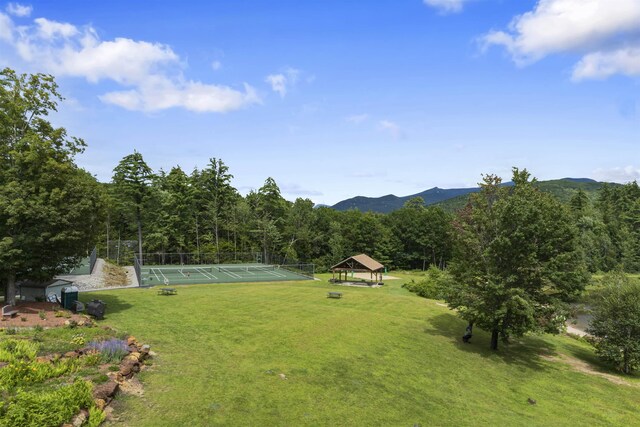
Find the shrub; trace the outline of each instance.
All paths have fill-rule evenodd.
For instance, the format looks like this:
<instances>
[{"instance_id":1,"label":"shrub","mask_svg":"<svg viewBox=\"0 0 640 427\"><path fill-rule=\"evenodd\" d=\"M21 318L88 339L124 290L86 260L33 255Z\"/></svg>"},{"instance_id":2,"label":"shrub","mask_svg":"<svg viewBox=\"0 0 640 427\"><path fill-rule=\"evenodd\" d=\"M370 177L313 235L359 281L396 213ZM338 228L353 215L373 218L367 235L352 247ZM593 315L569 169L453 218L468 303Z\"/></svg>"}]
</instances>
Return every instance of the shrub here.
<instances>
[{"instance_id":1,"label":"shrub","mask_svg":"<svg viewBox=\"0 0 640 427\"><path fill-rule=\"evenodd\" d=\"M26 340L9 339L4 341L0 341L0 361L7 362L12 362L23 359L28 360L33 360L36 356L40 346L36 343Z\"/></svg>"},{"instance_id":2,"label":"shrub","mask_svg":"<svg viewBox=\"0 0 640 427\"><path fill-rule=\"evenodd\" d=\"M81 358L81 360L83 365L86 366L93 366L97 365L102 362L101 361L101 355L99 354L89 354Z\"/></svg>"},{"instance_id":3,"label":"shrub","mask_svg":"<svg viewBox=\"0 0 640 427\"><path fill-rule=\"evenodd\" d=\"M38 314L40 318L40 319L45 320L46 318L46 312L41 310L41 311L38 312Z\"/></svg>"},{"instance_id":4,"label":"shrub","mask_svg":"<svg viewBox=\"0 0 640 427\"><path fill-rule=\"evenodd\" d=\"M421 297L432 299L444 299L446 296L450 288L452 279L448 272L441 270L433 265L426 271L425 276L422 280L418 281L412 280L402 286Z\"/></svg>"},{"instance_id":5,"label":"shrub","mask_svg":"<svg viewBox=\"0 0 640 427\"><path fill-rule=\"evenodd\" d=\"M120 362L124 356L129 353L126 341L116 338L99 342L93 342L89 343L89 347L99 352L103 363L109 363Z\"/></svg>"},{"instance_id":6,"label":"shrub","mask_svg":"<svg viewBox=\"0 0 640 427\"><path fill-rule=\"evenodd\" d=\"M85 345L86 341L84 336L85 335L81 333L79 334L74 334L70 342L76 346L81 347Z\"/></svg>"},{"instance_id":7,"label":"shrub","mask_svg":"<svg viewBox=\"0 0 640 427\"><path fill-rule=\"evenodd\" d=\"M55 363L42 363L24 360L17 360L4 367L0 372L0 389L5 390L10 390L18 386L33 383L39 383L51 378L55 378L73 371L77 368L77 360L73 359L65 359Z\"/></svg>"},{"instance_id":8,"label":"shrub","mask_svg":"<svg viewBox=\"0 0 640 427\"><path fill-rule=\"evenodd\" d=\"M604 286L598 298L594 301L593 310L593 315L588 332L594 336L594 343L597 355L603 360L613 365L628 375L636 370L640 369L640 284L633 283L624 272L613 272L607 274L603 279Z\"/></svg>"},{"instance_id":9,"label":"shrub","mask_svg":"<svg viewBox=\"0 0 640 427\"><path fill-rule=\"evenodd\" d=\"M55 317L60 317L69 318L71 317L71 313L67 312L69 311L61 310L57 310L55 313Z\"/></svg>"},{"instance_id":10,"label":"shrub","mask_svg":"<svg viewBox=\"0 0 640 427\"><path fill-rule=\"evenodd\" d=\"M82 408L89 408L93 406L92 391L91 383L81 380L77 380L72 384L61 387L51 392L27 392L19 390L14 398L9 403L3 416L0 420L0 426L22 426L27 427L58 426L68 421Z\"/></svg>"},{"instance_id":11,"label":"shrub","mask_svg":"<svg viewBox=\"0 0 640 427\"><path fill-rule=\"evenodd\" d=\"M70 320L68 325L66 326L70 329L75 329L78 325L77 321L73 320Z\"/></svg>"},{"instance_id":12,"label":"shrub","mask_svg":"<svg viewBox=\"0 0 640 427\"><path fill-rule=\"evenodd\" d=\"M35 327L34 325L34 331L37 332L41 332L45 329L40 325L36 325Z\"/></svg>"},{"instance_id":13,"label":"shrub","mask_svg":"<svg viewBox=\"0 0 640 427\"><path fill-rule=\"evenodd\" d=\"M96 407L91 407L89 410L89 416L88 423L85 425L88 427L98 427L106 419L106 415L104 411Z\"/></svg>"}]
</instances>

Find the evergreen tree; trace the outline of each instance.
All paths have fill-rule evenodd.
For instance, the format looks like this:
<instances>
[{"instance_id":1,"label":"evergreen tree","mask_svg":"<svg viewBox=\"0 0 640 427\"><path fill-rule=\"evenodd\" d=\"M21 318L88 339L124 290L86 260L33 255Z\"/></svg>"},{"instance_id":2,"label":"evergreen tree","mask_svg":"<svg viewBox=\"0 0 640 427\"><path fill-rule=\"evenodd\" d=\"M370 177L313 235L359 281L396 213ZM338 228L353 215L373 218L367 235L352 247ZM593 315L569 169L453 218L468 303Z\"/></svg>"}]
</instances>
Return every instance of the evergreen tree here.
<instances>
[{"instance_id":1,"label":"evergreen tree","mask_svg":"<svg viewBox=\"0 0 640 427\"><path fill-rule=\"evenodd\" d=\"M230 183L233 176L229 173L229 169L221 159L211 158L209 164L198 174L196 182L196 200L198 200L199 210L204 221L209 224L209 229L211 233L211 238L215 246L216 256L219 256L220 250L220 236L221 224L226 224L229 220L234 203L238 200L237 190Z\"/></svg>"},{"instance_id":2,"label":"evergreen tree","mask_svg":"<svg viewBox=\"0 0 640 427\"><path fill-rule=\"evenodd\" d=\"M124 157L115 168L112 180L115 191L123 201L129 211L133 212L137 229L139 261L143 263L142 215L144 209L144 205L149 195L152 181L154 176L152 170L145 162L142 155L134 150L134 153Z\"/></svg>"}]
</instances>

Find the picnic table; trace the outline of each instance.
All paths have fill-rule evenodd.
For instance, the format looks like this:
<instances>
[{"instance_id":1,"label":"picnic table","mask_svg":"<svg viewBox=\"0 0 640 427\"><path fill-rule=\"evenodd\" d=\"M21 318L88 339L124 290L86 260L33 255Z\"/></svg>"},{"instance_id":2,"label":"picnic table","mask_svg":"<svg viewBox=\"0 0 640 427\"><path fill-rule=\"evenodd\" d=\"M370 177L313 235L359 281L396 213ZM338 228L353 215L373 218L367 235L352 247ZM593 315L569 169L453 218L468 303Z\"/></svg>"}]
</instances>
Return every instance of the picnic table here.
<instances>
[{"instance_id":1,"label":"picnic table","mask_svg":"<svg viewBox=\"0 0 640 427\"><path fill-rule=\"evenodd\" d=\"M158 294L161 295L177 295L177 289L173 288L161 288L158 290Z\"/></svg>"},{"instance_id":2,"label":"picnic table","mask_svg":"<svg viewBox=\"0 0 640 427\"><path fill-rule=\"evenodd\" d=\"M340 299L342 296L342 292L328 292L327 298L336 298Z\"/></svg>"}]
</instances>

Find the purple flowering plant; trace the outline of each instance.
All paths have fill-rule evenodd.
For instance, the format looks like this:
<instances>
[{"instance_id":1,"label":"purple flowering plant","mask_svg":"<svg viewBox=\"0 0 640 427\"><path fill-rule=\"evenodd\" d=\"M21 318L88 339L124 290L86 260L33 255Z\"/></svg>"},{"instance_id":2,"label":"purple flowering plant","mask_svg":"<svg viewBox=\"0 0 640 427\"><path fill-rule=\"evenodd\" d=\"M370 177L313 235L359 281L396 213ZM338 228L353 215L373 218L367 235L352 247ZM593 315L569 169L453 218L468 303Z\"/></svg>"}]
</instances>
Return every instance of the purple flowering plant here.
<instances>
[{"instance_id":1,"label":"purple flowering plant","mask_svg":"<svg viewBox=\"0 0 640 427\"><path fill-rule=\"evenodd\" d=\"M114 338L109 340L96 342L96 341L89 343L89 347L99 352L103 363L107 363L120 362L124 356L126 356L129 352L127 342L122 340Z\"/></svg>"}]
</instances>

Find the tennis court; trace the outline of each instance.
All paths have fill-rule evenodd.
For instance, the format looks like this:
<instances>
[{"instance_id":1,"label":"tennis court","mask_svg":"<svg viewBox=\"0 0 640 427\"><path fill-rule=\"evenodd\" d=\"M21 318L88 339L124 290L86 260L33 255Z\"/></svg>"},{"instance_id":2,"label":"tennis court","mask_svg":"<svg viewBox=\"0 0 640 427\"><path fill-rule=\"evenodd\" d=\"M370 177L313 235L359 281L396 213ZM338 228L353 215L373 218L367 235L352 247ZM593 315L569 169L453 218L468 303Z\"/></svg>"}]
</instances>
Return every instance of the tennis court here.
<instances>
[{"instance_id":1,"label":"tennis court","mask_svg":"<svg viewBox=\"0 0 640 427\"><path fill-rule=\"evenodd\" d=\"M140 266L140 286L170 285L181 284L224 283L243 282L259 282L305 280L313 280L313 266L305 265L285 265L281 266L252 263L253 264L226 264L170 265L148 265Z\"/></svg>"}]
</instances>

